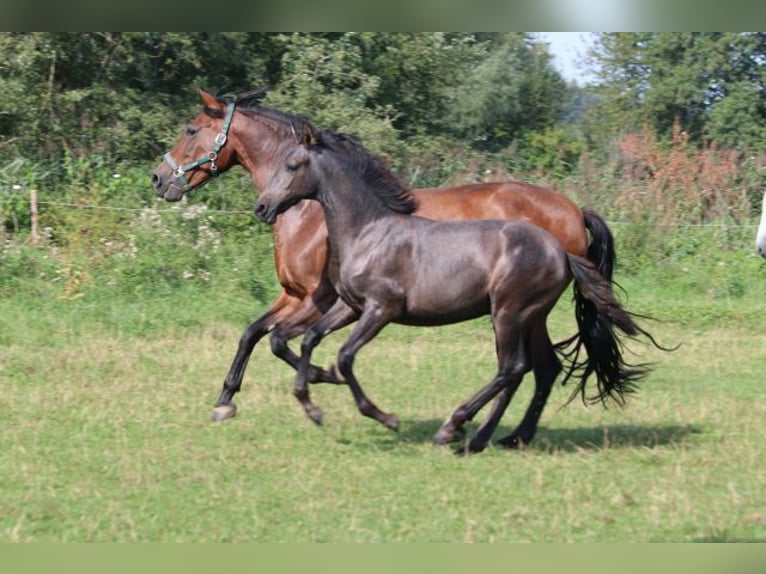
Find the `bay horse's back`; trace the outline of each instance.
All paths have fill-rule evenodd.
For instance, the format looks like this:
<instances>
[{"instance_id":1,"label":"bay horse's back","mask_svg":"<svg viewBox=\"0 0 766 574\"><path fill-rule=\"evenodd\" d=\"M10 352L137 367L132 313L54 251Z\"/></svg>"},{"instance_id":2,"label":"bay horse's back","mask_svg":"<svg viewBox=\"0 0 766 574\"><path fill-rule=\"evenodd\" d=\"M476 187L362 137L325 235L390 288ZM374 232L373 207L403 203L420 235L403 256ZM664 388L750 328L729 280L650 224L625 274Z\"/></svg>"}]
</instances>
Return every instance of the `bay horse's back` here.
<instances>
[{"instance_id":1,"label":"bay horse's back","mask_svg":"<svg viewBox=\"0 0 766 574\"><path fill-rule=\"evenodd\" d=\"M498 182L494 183L479 183L446 188L433 188L413 189L412 193L418 201L417 214L428 218L441 220L486 219L524 220L543 228L556 237L563 247L570 253L581 256L586 256L588 249L586 222L581 209L563 194L543 187L521 182Z\"/></svg>"}]
</instances>

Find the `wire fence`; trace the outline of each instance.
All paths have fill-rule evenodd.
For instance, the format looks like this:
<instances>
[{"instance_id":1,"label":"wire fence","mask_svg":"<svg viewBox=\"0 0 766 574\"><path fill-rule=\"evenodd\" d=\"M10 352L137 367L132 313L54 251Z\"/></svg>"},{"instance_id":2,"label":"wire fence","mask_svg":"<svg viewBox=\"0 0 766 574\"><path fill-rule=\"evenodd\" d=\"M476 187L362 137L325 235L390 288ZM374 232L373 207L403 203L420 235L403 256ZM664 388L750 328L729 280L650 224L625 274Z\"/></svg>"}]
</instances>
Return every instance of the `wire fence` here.
<instances>
[{"instance_id":1,"label":"wire fence","mask_svg":"<svg viewBox=\"0 0 766 574\"><path fill-rule=\"evenodd\" d=\"M753 229L758 227L758 223L711 222L707 223L650 223L641 224L649 227L668 228L694 228ZM130 212L141 213L152 207L126 207L80 204L56 201L43 200L36 203L40 205L74 209ZM254 212L247 210L223 210L206 208L204 213L217 215L254 217ZM175 206L162 209L155 209L156 213L162 215L168 214L173 215L180 215L184 214L184 208ZM633 225L632 221L608 220L608 225L616 226Z\"/></svg>"}]
</instances>

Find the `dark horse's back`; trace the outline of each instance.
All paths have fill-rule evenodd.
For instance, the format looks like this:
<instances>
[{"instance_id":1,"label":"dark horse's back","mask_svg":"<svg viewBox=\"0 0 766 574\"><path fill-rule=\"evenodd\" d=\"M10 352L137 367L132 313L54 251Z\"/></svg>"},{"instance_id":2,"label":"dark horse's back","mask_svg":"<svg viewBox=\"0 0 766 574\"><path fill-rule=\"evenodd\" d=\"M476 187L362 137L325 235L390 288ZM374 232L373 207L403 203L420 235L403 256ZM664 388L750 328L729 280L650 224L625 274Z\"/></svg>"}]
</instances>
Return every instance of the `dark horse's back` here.
<instances>
[{"instance_id":1,"label":"dark horse's back","mask_svg":"<svg viewBox=\"0 0 766 574\"><path fill-rule=\"evenodd\" d=\"M407 293L405 305L396 322L411 325L438 325L458 322L488 314L499 305L510 305L515 308L527 307L541 297L554 303L570 280L566 252L556 238L538 226L522 221L481 220L459 221L433 221L418 217L402 216L403 225L397 225L396 254L375 258L378 262L385 259L401 270L399 254L418 263L409 267L409 272L400 276L402 290ZM390 277L397 272L392 268L376 267L372 273Z\"/></svg>"}]
</instances>

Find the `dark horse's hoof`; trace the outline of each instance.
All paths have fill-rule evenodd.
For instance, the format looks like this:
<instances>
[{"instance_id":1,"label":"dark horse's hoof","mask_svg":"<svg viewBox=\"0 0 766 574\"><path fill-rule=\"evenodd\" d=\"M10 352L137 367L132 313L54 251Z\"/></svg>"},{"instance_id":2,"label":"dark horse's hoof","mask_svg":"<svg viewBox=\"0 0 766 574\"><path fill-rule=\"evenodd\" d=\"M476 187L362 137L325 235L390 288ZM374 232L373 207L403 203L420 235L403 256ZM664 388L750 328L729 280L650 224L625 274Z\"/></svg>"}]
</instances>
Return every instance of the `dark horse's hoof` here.
<instances>
[{"instance_id":1,"label":"dark horse's hoof","mask_svg":"<svg viewBox=\"0 0 766 574\"><path fill-rule=\"evenodd\" d=\"M433 438L433 444L439 446L463 441L465 438L465 430L461 428L455 429L451 431L441 428Z\"/></svg>"},{"instance_id":2,"label":"dark horse's hoof","mask_svg":"<svg viewBox=\"0 0 766 574\"><path fill-rule=\"evenodd\" d=\"M214 422L220 422L225 420L229 418L233 418L237 413L237 408L234 402L222 405L218 405L213 409L212 420Z\"/></svg>"},{"instance_id":3,"label":"dark horse's hoof","mask_svg":"<svg viewBox=\"0 0 766 574\"><path fill-rule=\"evenodd\" d=\"M323 413L320 408L315 406L310 406L312 407L306 408L306 413L311 420L318 426L322 426L323 420Z\"/></svg>"},{"instance_id":4,"label":"dark horse's hoof","mask_svg":"<svg viewBox=\"0 0 766 574\"><path fill-rule=\"evenodd\" d=\"M497 444L510 449L523 449L527 444L515 434L511 434L498 440Z\"/></svg>"}]
</instances>

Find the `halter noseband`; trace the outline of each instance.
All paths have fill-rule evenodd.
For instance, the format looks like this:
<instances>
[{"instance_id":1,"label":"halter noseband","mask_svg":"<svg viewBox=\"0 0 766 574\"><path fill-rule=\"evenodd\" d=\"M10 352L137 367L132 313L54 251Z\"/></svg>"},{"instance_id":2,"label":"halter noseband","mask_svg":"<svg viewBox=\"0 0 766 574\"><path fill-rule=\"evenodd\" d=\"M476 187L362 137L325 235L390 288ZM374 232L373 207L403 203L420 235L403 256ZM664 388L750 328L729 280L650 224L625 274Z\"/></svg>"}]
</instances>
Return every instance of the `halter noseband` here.
<instances>
[{"instance_id":1,"label":"halter noseband","mask_svg":"<svg viewBox=\"0 0 766 574\"><path fill-rule=\"evenodd\" d=\"M228 133L236 104L234 103L229 103L223 125L222 131L216 135L214 148L205 155L190 163L179 166L172 157L169 152L164 155L164 159L173 170L173 174L183 185L183 192L189 190L191 186L185 176L185 173L193 170L207 163L211 163L210 170L212 178L218 176L218 170L216 162L218 154L228 138Z\"/></svg>"}]
</instances>

